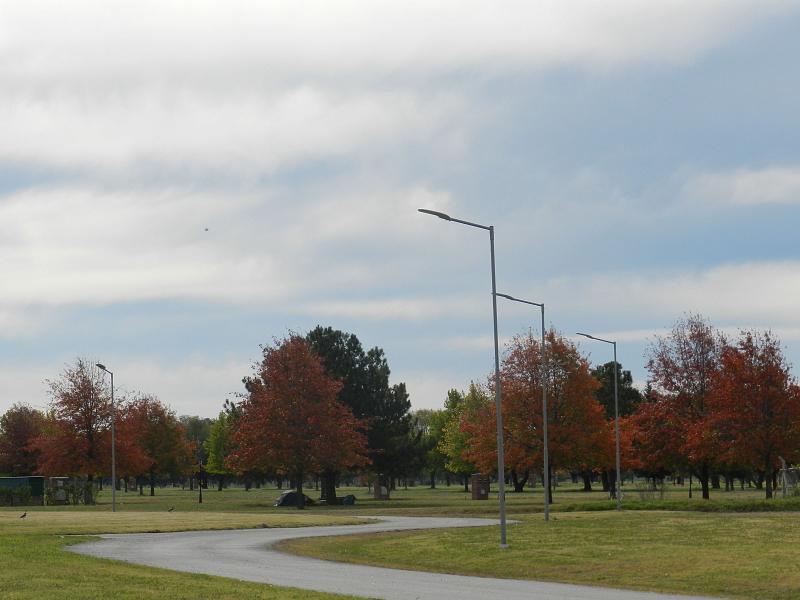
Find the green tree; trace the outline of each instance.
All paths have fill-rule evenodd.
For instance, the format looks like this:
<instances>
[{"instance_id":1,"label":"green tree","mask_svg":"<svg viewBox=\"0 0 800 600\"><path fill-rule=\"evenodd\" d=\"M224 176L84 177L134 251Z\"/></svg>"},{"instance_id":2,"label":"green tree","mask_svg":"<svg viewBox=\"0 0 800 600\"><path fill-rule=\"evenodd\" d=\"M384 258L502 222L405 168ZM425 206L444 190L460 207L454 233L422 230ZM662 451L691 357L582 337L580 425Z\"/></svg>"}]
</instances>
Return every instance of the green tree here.
<instances>
[{"instance_id":1,"label":"green tree","mask_svg":"<svg viewBox=\"0 0 800 600\"><path fill-rule=\"evenodd\" d=\"M447 456L443 453L439 447L447 420L446 410L419 409L412 414L417 428L421 433L421 443L425 451L424 466L429 476L430 488L435 490L437 475L446 469Z\"/></svg>"},{"instance_id":2,"label":"green tree","mask_svg":"<svg viewBox=\"0 0 800 600\"><path fill-rule=\"evenodd\" d=\"M233 434L236 418L231 410L222 410L217 418L211 425L208 439L204 442L204 447L207 457L207 472L216 476L219 492L223 489L225 478L235 474L225 464L225 460L234 449Z\"/></svg>"},{"instance_id":3,"label":"green tree","mask_svg":"<svg viewBox=\"0 0 800 600\"><path fill-rule=\"evenodd\" d=\"M463 421L477 418L480 409L486 406L490 401L486 392L473 382L466 393L453 389L449 390L445 404L445 421L442 431L442 437L438 445L439 451L446 457L445 466L448 471L463 476L464 490L469 492L469 476L477 471L477 467L465 457L468 448L469 434L462 430Z\"/></svg>"},{"instance_id":4,"label":"green tree","mask_svg":"<svg viewBox=\"0 0 800 600\"><path fill-rule=\"evenodd\" d=\"M595 397L604 408L607 420L613 421L615 417L614 388L614 361L610 361L591 370L591 374L600 382L600 387L595 392ZM618 393L618 406L620 419L628 417L634 413L638 405L643 399L641 392L633 386L633 380L631 371L623 370L620 364L616 362ZM614 486L616 475L613 470L603 469L601 475L603 491L610 492ZM583 477L586 482L587 472L583 472Z\"/></svg>"},{"instance_id":5,"label":"green tree","mask_svg":"<svg viewBox=\"0 0 800 600\"><path fill-rule=\"evenodd\" d=\"M412 422L409 412L411 405L404 383L389 385L390 370L383 350L375 347L365 352L356 335L326 327L318 326L305 337L315 353L320 357L327 375L343 383L337 399L351 410L356 418L367 423L368 452L374 471L394 478L406 472L410 467L409 444L412 439ZM336 503L336 492L335 488L338 471L327 471L322 474L322 497L329 503Z\"/></svg>"}]
</instances>

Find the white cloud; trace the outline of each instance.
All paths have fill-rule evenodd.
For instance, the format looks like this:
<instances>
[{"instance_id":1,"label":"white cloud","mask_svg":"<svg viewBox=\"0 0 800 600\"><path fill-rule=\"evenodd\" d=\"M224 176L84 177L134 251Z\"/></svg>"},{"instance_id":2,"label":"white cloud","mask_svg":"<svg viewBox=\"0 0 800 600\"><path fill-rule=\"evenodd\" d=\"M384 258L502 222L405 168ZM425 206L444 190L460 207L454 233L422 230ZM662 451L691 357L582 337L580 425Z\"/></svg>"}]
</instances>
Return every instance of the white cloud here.
<instances>
[{"instance_id":1,"label":"white cloud","mask_svg":"<svg viewBox=\"0 0 800 600\"><path fill-rule=\"evenodd\" d=\"M642 273L608 273L590 278L564 278L552 281L546 285L546 297L553 299L548 304L560 313L584 312L590 298L593 313L640 320L644 317L657 322L653 325L660 327L670 323L677 316L687 311L700 313L716 321L731 321L745 323L776 323L790 324L797 322L796 298L800 296L800 261L787 260L743 263L718 266L702 271L653 271Z\"/></svg>"},{"instance_id":2,"label":"white cloud","mask_svg":"<svg viewBox=\"0 0 800 600\"><path fill-rule=\"evenodd\" d=\"M408 372L396 377L405 382L412 404L412 410L427 409L443 409L448 390L452 389L467 390L470 382L470 377L464 374L442 370L435 373L429 372Z\"/></svg>"},{"instance_id":3,"label":"white cloud","mask_svg":"<svg viewBox=\"0 0 800 600\"><path fill-rule=\"evenodd\" d=\"M665 0L654 4L630 0L598 3L584 0L492 3L458 0L419 2L173 2L101 3L89 0L69 2L6 1L0 11L0 160L99 172L105 177L129 175L131 169L154 167L192 173L209 171L259 173L311 160L373 155L388 147L416 141L455 149L480 110L440 75L470 73L470 80L503 72L571 65L603 68L640 61L686 61L762 20L797 8L789 0Z\"/></svg>"},{"instance_id":4,"label":"white cloud","mask_svg":"<svg viewBox=\"0 0 800 600\"><path fill-rule=\"evenodd\" d=\"M750 169L741 169L730 171L700 174L690 179L683 190L690 199L702 202L710 202L740 205L789 204L800 204L800 167L796 166L772 167L758 170Z\"/></svg>"},{"instance_id":5,"label":"white cloud","mask_svg":"<svg viewBox=\"0 0 800 600\"><path fill-rule=\"evenodd\" d=\"M201 191L179 188L123 190L97 187L33 188L4 198L0 204L0 279L11 283L0 298L0 309L14 315L5 319L0 311L0 322L17 331L26 326L16 318L25 307L90 304L161 299L193 299L268 304L286 303L304 292L348 290L355 284L374 285L397 275L362 252L350 259L330 260L332 245L348 243L368 248L369 242L405 246L428 232L415 208L420 205L448 208L449 194L418 186L402 190L358 183L345 191L332 186L324 200L298 198L290 205L280 191L255 193L208 189ZM379 317L382 313L421 317L434 310L447 311L447 306L436 307L437 299L415 304L394 298L386 303L376 302L359 308L346 302L307 306L323 315L364 313ZM450 306L470 310L463 301L454 300Z\"/></svg>"},{"instance_id":6,"label":"white cloud","mask_svg":"<svg viewBox=\"0 0 800 600\"><path fill-rule=\"evenodd\" d=\"M242 378L252 372L247 361L227 360L221 363L211 359L193 357L179 361L156 360L132 357L115 359L110 357L104 361L115 374L115 386L118 397L137 392L151 393L173 409L178 415L185 414L215 417L222 408L225 398L235 399L234 395L243 390ZM45 379L57 380L66 365L59 361L57 364L38 365L21 368L0 368L0 389L4 390L0 398L0 415L16 402L25 402L38 409L46 409L51 401Z\"/></svg>"},{"instance_id":7,"label":"white cloud","mask_svg":"<svg viewBox=\"0 0 800 600\"><path fill-rule=\"evenodd\" d=\"M0 367L0 391L0 416L15 403L26 403L37 409L43 410L47 408L49 402L48 389L44 379L56 377L63 367L60 363L53 369L37 365L11 367L7 366Z\"/></svg>"},{"instance_id":8,"label":"white cloud","mask_svg":"<svg viewBox=\"0 0 800 600\"><path fill-rule=\"evenodd\" d=\"M382 320L398 319L402 320L421 321L445 317L474 317L486 313L489 304L480 302L478 298L452 297L397 297L389 299L369 300L319 301L299 305L299 310L305 313L328 317L341 317Z\"/></svg>"}]
</instances>

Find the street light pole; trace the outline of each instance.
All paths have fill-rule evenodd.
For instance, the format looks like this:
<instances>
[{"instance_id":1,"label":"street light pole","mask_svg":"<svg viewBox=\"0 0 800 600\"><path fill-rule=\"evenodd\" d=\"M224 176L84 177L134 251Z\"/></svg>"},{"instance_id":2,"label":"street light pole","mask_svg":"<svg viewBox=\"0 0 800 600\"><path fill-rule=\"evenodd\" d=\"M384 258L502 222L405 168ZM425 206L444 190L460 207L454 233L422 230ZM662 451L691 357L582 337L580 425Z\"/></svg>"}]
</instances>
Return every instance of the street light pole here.
<instances>
[{"instance_id":1,"label":"street light pole","mask_svg":"<svg viewBox=\"0 0 800 600\"><path fill-rule=\"evenodd\" d=\"M616 469L615 488L616 510L621 510L621 483L622 475L620 467L620 442L619 419L618 394L618 374L617 351L617 342L600 338L584 333L579 332L575 334L591 339L607 343L613 345L614 367L614 399L615 421L615 465Z\"/></svg>"},{"instance_id":2,"label":"street light pole","mask_svg":"<svg viewBox=\"0 0 800 600\"><path fill-rule=\"evenodd\" d=\"M546 355L545 338L545 307L544 303L538 303L519 299L506 294L496 293L495 295L517 302L539 307L541 310L541 370L543 431L543 472L544 500L544 520L549 522L550 488L549 464L548 447L548 423L547 400L547 372L545 359Z\"/></svg>"},{"instance_id":3,"label":"street light pole","mask_svg":"<svg viewBox=\"0 0 800 600\"><path fill-rule=\"evenodd\" d=\"M429 214L447 221L458 223L488 231L490 240L491 270L494 336L495 380L495 399L497 419L497 451L500 525L501 531L500 548L507 548L506 516L505 501L505 477L502 410L500 374L499 345L497 315L495 259L494 236L494 227L479 224L454 218L444 213L426 209L417 209L422 213Z\"/></svg>"},{"instance_id":4,"label":"street light pole","mask_svg":"<svg viewBox=\"0 0 800 600\"><path fill-rule=\"evenodd\" d=\"M111 379L111 431L111 441L112 469L111 473L112 483L112 512L116 512L116 477L115 444L115 422L116 418L115 413L114 388L114 374L110 371L101 363L96 363L96 367L109 374Z\"/></svg>"}]
</instances>

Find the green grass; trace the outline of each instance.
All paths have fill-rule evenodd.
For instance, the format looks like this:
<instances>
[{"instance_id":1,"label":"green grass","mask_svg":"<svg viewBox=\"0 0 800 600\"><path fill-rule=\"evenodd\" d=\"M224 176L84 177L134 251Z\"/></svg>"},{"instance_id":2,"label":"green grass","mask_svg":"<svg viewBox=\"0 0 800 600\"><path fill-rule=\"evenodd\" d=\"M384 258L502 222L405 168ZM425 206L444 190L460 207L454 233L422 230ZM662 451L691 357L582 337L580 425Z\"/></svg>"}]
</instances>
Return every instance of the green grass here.
<instances>
[{"instance_id":1,"label":"green grass","mask_svg":"<svg viewBox=\"0 0 800 600\"><path fill-rule=\"evenodd\" d=\"M497 547L499 536L496 528L369 537L297 543L328 557L396 566L509 577L536 578L591 584L751 598L764 597L767 581L772 598L800 598L800 582L794 571L800 562L798 536L791 533L800 526L800 515L760 512L756 515L737 511L800 510L800 498L764 502L762 490L712 491L712 500L688 499L686 487L667 486L664 500L652 500L628 488L622 515L612 511L614 505L602 491L584 492L577 486L562 483L555 492L554 519L546 528L541 521L542 488L507 494L508 515L525 521L509 529L510 549L501 553ZM431 490L421 486L392 492L391 501L374 501L364 488L342 488L338 494L355 493L356 506L311 507L304 511L271 506L280 491L271 488L204 490L202 506L195 491L158 487L154 498L134 491L117 493L117 513L111 513L111 490L102 491L95 506L0 508L0 596L15 599L37 599L53 595L72 598L198 598L331 598L335 596L240 582L228 579L172 572L66 553L63 546L90 539L82 536L98 533L287 526L354 522L356 515L498 516L496 491L488 501L472 501L459 485ZM29 513L25 520L17 518L24 509ZM651 512L656 508L673 512Z\"/></svg>"},{"instance_id":2,"label":"green grass","mask_svg":"<svg viewBox=\"0 0 800 600\"><path fill-rule=\"evenodd\" d=\"M166 512L161 501L151 501L156 511L109 512L107 507L61 507L57 510L29 507L0 510L0 597L10 600L32 600L50 597L86 600L113 598L129 599L168 598L184 599L209 598L228 600L251 598L266 600L291 599L333 600L347 597L238 581L224 578L182 573L93 558L66 552L65 546L89 540L84 534L141 532L339 524L353 523L360 520L348 515L312 514L273 509L268 512L245 512L185 511ZM18 518L24 509L28 515L25 519ZM169 496L177 505L178 495Z\"/></svg>"},{"instance_id":3,"label":"green grass","mask_svg":"<svg viewBox=\"0 0 800 600\"><path fill-rule=\"evenodd\" d=\"M521 524L510 526L508 531L509 549L499 549L498 527L424 532L399 533L292 541L282 544L283 549L319 558L383 566L485 576L542 580L656 591L744 598L800 599L800 514L723 514L692 512L608 512L554 514L549 524L539 517L526 516Z\"/></svg>"}]
</instances>

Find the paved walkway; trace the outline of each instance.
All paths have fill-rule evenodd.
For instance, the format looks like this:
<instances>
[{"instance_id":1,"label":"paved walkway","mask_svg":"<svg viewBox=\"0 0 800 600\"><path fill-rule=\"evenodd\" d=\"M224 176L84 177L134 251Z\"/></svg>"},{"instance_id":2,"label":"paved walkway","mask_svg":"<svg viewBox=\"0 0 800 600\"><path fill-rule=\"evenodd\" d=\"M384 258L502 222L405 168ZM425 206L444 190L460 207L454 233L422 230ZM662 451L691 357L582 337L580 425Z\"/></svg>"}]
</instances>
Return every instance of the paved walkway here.
<instances>
[{"instance_id":1,"label":"paved walkway","mask_svg":"<svg viewBox=\"0 0 800 600\"><path fill-rule=\"evenodd\" d=\"M493 597L505 600L686 600L690 597L541 582L449 575L345 564L300 557L272 550L271 545L282 540L309 537L420 529L482 526L496 524L493 520L479 519L404 517L378 517L381 522L352 526L344 526L141 534L104 534L100 540L69 547L71 551L88 555L187 572L208 574L290 587L389 600L486 600Z\"/></svg>"}]
</instances>

